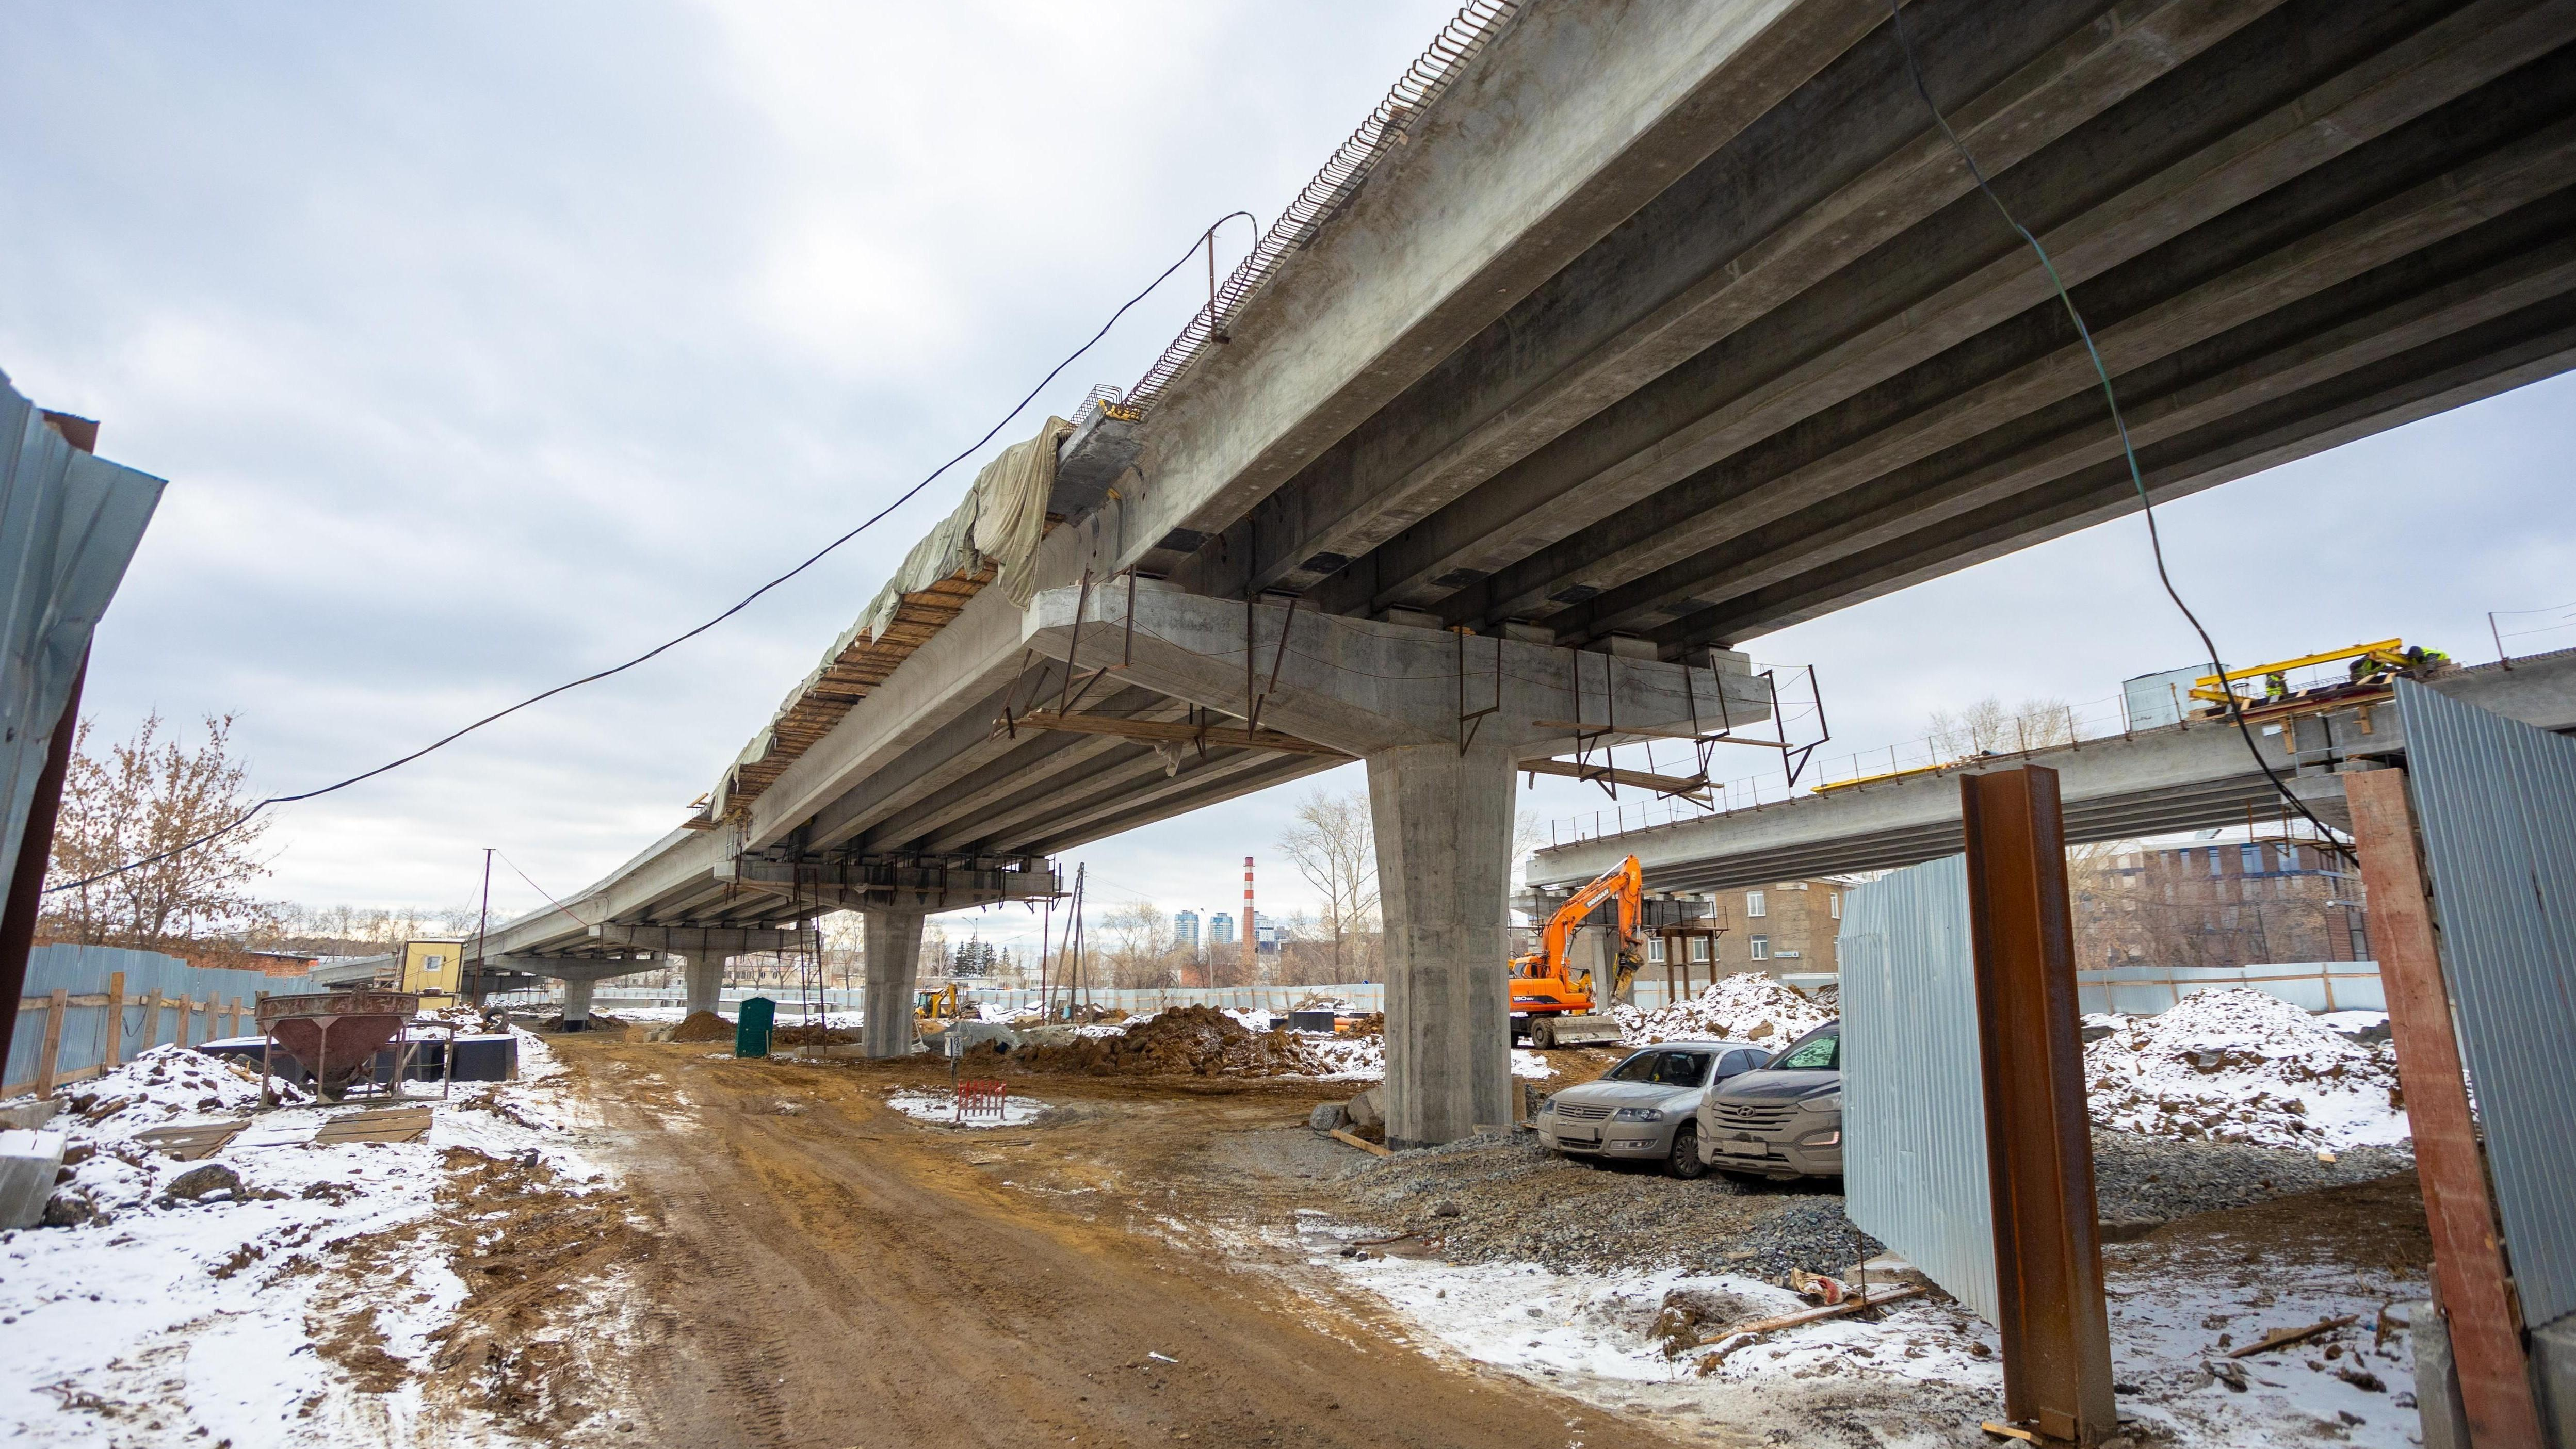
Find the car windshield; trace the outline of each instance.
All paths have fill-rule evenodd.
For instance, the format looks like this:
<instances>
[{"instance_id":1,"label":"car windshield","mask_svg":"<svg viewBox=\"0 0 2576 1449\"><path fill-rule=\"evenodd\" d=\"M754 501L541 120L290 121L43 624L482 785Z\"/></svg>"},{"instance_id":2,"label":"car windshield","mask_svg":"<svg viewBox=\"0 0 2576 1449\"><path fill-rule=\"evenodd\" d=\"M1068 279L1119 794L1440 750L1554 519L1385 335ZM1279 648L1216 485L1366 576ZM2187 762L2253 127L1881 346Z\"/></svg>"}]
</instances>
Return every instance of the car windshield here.
<instances>
[{"instance_id":1,"label":"car windshield","mask_svg":"<svg viewBox=\"0 0 2576 1449\"><path fill-rule=\"evenodd\" d=\"M1793 1044L1768 1063L1767 1070L1839 1070L1839 1035L1836 1029L1826 1028Z\"/></svg>"},{"instance_id":2,"label":"car windshield","mask_svg":"<svg viewBox=\"0 0 2576 1449\"><path fill-rule=\"evenodd\" d=\"M1634 1054L1605 1074L1605 1080L1652 1084L1683 1088L1704 1086L1713 1057L1705 1053L1671 1050L1649 1050Z\"/></svg>"}]
</instances>

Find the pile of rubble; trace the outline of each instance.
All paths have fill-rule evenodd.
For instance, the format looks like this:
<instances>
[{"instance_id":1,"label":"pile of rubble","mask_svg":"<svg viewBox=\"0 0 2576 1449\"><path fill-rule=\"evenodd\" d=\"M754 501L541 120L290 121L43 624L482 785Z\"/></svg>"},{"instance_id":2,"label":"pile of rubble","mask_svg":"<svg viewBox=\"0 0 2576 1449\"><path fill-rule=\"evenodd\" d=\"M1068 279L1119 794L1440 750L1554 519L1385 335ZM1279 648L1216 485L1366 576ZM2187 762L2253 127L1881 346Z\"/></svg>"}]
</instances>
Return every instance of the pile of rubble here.
<instances>
[{"instance_id":1,"label":"pile of rubble","mask_svg":"<svg viewBox=\"0 0 2576 1449\"><path fill-rule=\"evenodd\" d=\"M1013 1067L1107 1075L1285 1076L1321 1075L1333 1069L1304 1042L1285 1031L1252 1032L1230 1014L1212 1007L1193 1005L1166 1010L1115 1033L1078 1035L1068 1039L1027 1041L1009 1054Z\"/></svg>"},{"instance_id":2,"label":"pile of rubble","mask_svg":"<svg viewBox=\"0 0 2576 1449\"><path fill-rule=\"evenodd\" d=\"M2092 1117L2101 1126L2156 1136L2325 1150L2395 1144L2409 1136L2390 1043L2357 1043L2293 1004L2251 989L2227 988L2197 992L2159 1015L2126 1019L2085 1049L2086 1072Z\"/></svg>"},{"instance_id":3,"label":"pile of rubble","mask_svg":"<svg viewBox=\"0 0 2576 1449\"><path fill-rule=\"evenodd\" d=\"M736 1026L713 1011L701 1010L690 1014L669 1031L664 1040L687 1043L730 1042L735 1039Z\"/></svg>"},{"instance_id":4,"label":"pile of rubble","mask_svg":"<svg viewBox=\"0 0 2576 1449\"><path fill-rule=\"evenodd\" d=\"M1760 972L1744 972L1722 978L1695 997L1652 1011L1624 1005L1614 1006L1611 1013L1620 1025L1622 1045L1641 1046L1663 1041L1715 1039L1766 1043L1777 1048L1836 1017L1832 1002L1815 999Z\"/></svg>"}]
</instances>

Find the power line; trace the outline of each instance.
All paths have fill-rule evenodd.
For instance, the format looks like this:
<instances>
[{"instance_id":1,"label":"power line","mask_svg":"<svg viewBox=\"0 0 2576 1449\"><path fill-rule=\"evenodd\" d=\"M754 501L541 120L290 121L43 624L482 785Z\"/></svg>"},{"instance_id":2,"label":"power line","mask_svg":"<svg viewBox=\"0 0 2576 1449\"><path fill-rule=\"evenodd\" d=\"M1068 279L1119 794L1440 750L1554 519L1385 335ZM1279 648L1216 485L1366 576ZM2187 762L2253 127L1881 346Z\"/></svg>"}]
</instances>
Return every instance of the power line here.
<instances>
[{"instance_id":1,"label":"power line","mask_svg":"<svg viewBox=\"0 0 2576 1449\"><path fill-rule=\"evenodd\" d=\"M2165 592L2198 636L2220 683L2228 716L2235 725L2256 765L2282 799L2334 843L2340 837L2292 792L2263 755L2245 718L2211 635L2179 593L2168 573L2155 513L2111 379L2089 329L2040 240L2015 218L1932 98L1904 27L1900 0L1889 0L1893 32L1916 90L1944 138L1966 166L1980 191L1992 202L2007 225L2032 249L2075 327L2100 382L2147 527L2156 574Z\"/></svg>"},{"instance_id":2,"label":"power line","mask_svg":"<svg viewBox=\"0 0 2576 1449\"><path fill-rule=\"evenodd\" d=\"M494 722L562 693L628 671L717 626L808 569L903 506L949 470L987 444L1024 411L1068 367L1091 350L1125 314L1148 297L1190 260L1228 215L1192 241L1190 247L1147 286L1119 306L1089 339L1058 363L979 439L941 464L870 517L706 621L626 661L555 686L474 721L410 753L359 774L313 790L264 798L229 823L174 847L80 879L46 887L44 895L74 890L183 854L241 828L270 807L328 795L402 767Z\"/></svg>"}]
</instances>

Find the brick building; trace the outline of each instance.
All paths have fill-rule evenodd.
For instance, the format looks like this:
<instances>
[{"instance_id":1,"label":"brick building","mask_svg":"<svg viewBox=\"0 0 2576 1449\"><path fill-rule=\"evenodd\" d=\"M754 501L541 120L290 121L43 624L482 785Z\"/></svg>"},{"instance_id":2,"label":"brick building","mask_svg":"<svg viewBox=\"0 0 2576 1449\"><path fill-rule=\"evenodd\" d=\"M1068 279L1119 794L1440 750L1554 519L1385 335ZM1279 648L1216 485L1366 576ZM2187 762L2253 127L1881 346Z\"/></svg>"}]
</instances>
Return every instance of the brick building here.
<instances>
[{"instance_id":1,"label":"brick building","mask_svg":"<svg viewBox=\"0 0 2576 1449\"><path fill-rule=\"evenodd\" d=\"M1717 975L1756 969L1776 977L1838 974L1837 942L1846 885L1835 880L1778 882L1755 888L1707 893L1697 915L1721 928L1715 943ZM1664 966L1664 942L1653 934L1654 911L1649 907L1647 932L1650 975ZM1695 975L1706 963L1695 957L1692 963Z\"/></svg>"},{"instance_id":2,"label":"brick building","mask_svg":"<svg viewBox=\"0 0 2576 1449\"><path fill-rule=\"evenodd\" d=\"M2135 850L2070 862L2070 887L2078 967L2131 966L2225 967L2278 962L2370 960L2360 879L2350 863L2307 842L2276 839L2207 841Z\"/></svg>"}]
</instances>

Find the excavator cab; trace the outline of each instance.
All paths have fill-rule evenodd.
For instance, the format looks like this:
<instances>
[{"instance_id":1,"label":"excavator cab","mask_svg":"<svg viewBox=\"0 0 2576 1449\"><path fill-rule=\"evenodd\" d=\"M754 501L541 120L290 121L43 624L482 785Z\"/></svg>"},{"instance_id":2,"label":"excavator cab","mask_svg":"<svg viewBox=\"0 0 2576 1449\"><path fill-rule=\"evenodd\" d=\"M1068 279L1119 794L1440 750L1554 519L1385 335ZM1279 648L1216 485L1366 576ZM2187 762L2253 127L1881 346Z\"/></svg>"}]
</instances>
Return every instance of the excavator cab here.
<instances>
[{"instance_id":1,"label":"excavator cab","mask_svg":"<svg viewBox=\"0 0 2576 1449\"><path fill-rule=\"evenodd\" d=\"M954 1020L959 1016L959 993L954 983L940 989L917 992L915 1010L916 1018L923 1021Z\"/></svg>"}]
</instances>

